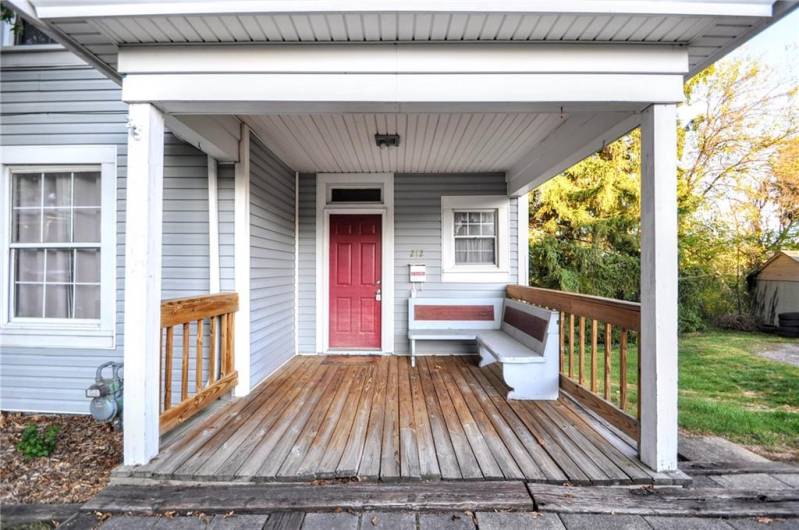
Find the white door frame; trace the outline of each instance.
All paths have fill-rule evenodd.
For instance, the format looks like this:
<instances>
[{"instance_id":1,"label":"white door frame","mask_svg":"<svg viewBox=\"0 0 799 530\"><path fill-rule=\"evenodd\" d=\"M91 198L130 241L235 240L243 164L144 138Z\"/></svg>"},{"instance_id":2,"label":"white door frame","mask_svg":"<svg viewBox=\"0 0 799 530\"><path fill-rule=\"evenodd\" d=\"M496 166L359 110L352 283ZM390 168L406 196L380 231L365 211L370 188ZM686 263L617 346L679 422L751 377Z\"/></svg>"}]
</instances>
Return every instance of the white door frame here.
<instances>
[{"instance_id":1,"label":"white door frame","mask_svg":"<svg viewBox=\"0 0 799 530\"><path fill-rule=\"evenodd\" d=\"M329 346L329 244L330 216L336 214L354 215L363 214L381 215L382 235L381 247L382 251L381 262L381 349L376 351L353 350L353 353L362 354L368 353L391 354L394 348L394 173L318 173L316 181L316 353L349 353L340 349L331 352ZM382 203L373 203L329 204L329 190L334 184L349 187L380 187L382 191Z\"/></svg>"}]
</instances>

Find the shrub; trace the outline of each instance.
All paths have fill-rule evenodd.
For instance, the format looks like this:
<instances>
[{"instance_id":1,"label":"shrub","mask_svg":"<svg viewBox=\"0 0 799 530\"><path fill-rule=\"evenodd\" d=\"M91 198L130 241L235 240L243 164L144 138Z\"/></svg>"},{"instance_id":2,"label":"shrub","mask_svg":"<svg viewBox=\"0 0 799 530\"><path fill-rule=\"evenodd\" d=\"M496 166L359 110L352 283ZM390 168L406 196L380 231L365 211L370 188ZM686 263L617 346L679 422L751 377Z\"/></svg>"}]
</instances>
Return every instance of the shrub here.
<instances>
[{"instance_id":1,"label":"shrub","mask_svg":"<svg viewBox=\"0 0 799 530\"><path fill-rule=\"evenodd\" d=\"M27 458L44 457L50 456L54 450L56 445L59 432L59 427L54 425L46 428L43 432L34 424L29 424L24 428L20 442L16 446L17 450Z\"/></svg>"}]
</instances>

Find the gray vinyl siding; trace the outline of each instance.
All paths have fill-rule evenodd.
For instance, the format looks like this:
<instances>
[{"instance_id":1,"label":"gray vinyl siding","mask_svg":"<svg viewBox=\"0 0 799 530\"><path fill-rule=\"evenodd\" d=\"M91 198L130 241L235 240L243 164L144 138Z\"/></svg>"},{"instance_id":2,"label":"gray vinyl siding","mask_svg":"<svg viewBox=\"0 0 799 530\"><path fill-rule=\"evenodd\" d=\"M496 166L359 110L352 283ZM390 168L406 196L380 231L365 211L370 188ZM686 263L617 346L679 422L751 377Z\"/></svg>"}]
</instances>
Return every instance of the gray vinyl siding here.
<instances>
[{"instance_id":1,"label":"gray vinyl siding","mask_svg":"<svg viewBox=\"0 0 799 530\"><path fill-rule=\"evenodd\" d=\"M395 310L394 315L395 353L406 353L410 350L407 338L407 302L411 287L408 281L410 263L422 263L426 265L427 280L417 292L418 297L444 298L487 297L503 297L506 283L441 283L441 196L480 195L506 195L506 185L504 173L485 174L396 174L394 183L395 215L394 243L395 247ZM417 352L475 352L473 344L442 341L430 341L417 343ZM512 199L509 210L510 224L510 250L511 280L516 278L518 252L516 242L518 224L516 199ZM422 258L410 258L412 250L423 251Z\"/></svg>"},{"instance_id":2,"label":"gray vinyl siding","mask_svg":"<svg viewBox=\"0 0 799 530\"><path fill-rule=\"evenodd\" d=\"M93 382L96 365L109 360L121 361L123 344L125 199L126 195L127 107L121 102L119 87L90 67L73 66L64 68L2 69L0 77L0 141L4 145L116 145L118 152L117 183L116 315L116 349L33 348L5 347L0 354L0 408L7 410L76 413L86 413L89 409L83 390ZM164 180L163 271L162 269L163 298L189 296L208 292L208 216L206 155L168 134L165 141Z\"/></svg>"},{"instance_id":3,"label":"gray vinyl siding","mask_svg":"<svg viewBox=\"0 0 799 530\"><path fill-rule=\"evenodd\" d=\"M219 246L220 278L220 291L235 291L234 252L234 194L235 174L233 165L219 165L217 174L218 190L217 200L218 204Z\"/></svg>"},{"instance_id":4,"label":"gray vinyl siding","mask_svg":"<svg viewBox=\"0 0 799 530\"><path fill-rule=\"evenodd\" d=\"M503 173L485 174L396 174L394 178L394 223L395 302L394 313L395 353L406 353L410 350L407 338L407 302L411 287L408 281L409 263L424 263L427 267L427 281L418 293L419 297L503 297L506 283L441 283L441 195L506 195L506 185ZM299 214L300 225L299 236L300 259L299 276L299 342L301 353L315 352L315 282L316 276L315 253L316 180L314 175L301 175L300 183ZM511 198L509 211L510 223L510 282L516 282L518 249L516 243L518 229L517 200ZM474 352L473 344L436 341L418 343L418 352ZM410 259L411 250L423 250L423 258Z\"/></svg>"},{"instance_id":5,"label":"gray vinyl siding","mask_svg":"<svg viewBox=\"0 0 799 530\"><path fill-rule=\"evenodd\" d=\"M316 321L315 307L316 287L316 271L316 179L315 174L301 174L299 178L299 236L298 297L299 303L298 318L299 338L298 343L299 353L312 353L316 351L315 331Z\"/></svg>"},{"instance_id":6,"label":"gray vinyl siding","mask_svg":"<svg viewBox=\"0 0 799 530\"><path fill-rule=\"evenodd\" d=\"M250 146L250 306L251 386L256 385L294 355L294 331L295 181L294 172L284 164L253 136Z\"/></svg>"}]
</instances>

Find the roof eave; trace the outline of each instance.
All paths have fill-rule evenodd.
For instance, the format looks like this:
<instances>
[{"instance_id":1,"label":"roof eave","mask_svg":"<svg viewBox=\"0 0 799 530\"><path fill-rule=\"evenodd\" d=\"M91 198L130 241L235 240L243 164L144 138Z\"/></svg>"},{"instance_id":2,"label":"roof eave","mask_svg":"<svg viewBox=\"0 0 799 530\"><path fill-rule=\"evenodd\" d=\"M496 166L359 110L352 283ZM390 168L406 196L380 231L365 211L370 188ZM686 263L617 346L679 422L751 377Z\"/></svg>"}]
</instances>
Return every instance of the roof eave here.
<instances>
[{"instance_id":1,"label":"roof eave","mask_svg":"<svg viewBox=\"0 0 799 530\"><path fill-rule=\"evenodd\" d=\"M499 10L494 0L401 0L231 0L223 2L204 0L191 1L139 2L120 0L108 0L104 2L64 2L41 0L34 2L40 17L46 19L175 15L253 14L316 13L328 12L377 14L382 13L491 13L495 12L516 13L543 13L642 15L669 15L771 17L773 0L713 0L709 1L673 0L655 2L640 0L563 0L556 2L545 0L505 0Z\"/></svg>"}]
</instances>

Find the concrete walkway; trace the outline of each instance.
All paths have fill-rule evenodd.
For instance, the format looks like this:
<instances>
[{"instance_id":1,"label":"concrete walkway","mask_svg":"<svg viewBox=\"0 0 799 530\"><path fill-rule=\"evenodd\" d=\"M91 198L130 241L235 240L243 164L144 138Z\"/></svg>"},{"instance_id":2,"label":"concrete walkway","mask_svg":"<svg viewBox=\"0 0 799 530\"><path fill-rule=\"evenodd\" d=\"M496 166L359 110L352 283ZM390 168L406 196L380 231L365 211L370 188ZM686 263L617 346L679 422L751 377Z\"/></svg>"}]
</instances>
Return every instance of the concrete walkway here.
<instances>
[{"instance_id":1,"label":"concrete walkway","mask_svg":"<svg viewBox=\"0 0 799 530\"><path fill-rule=\"evenodd\" d=\"M64 529L93 528L96 524L103 530L169 530L245 530L254 529L317 530L543 530L611 530L616 529L635 530L639 529L652 530L750 530L754 529L783 530L799 528L799 519L753 518L720 519L716 518L578 514L561 514L530 512L441 512L437 513L391 512L342 512L329 513L282 512L258 515L226 515L207 516L201 515L176 517L116 516L101 522L93 514L83 513L58 528Z\"/></svg>"}]
</instances>

